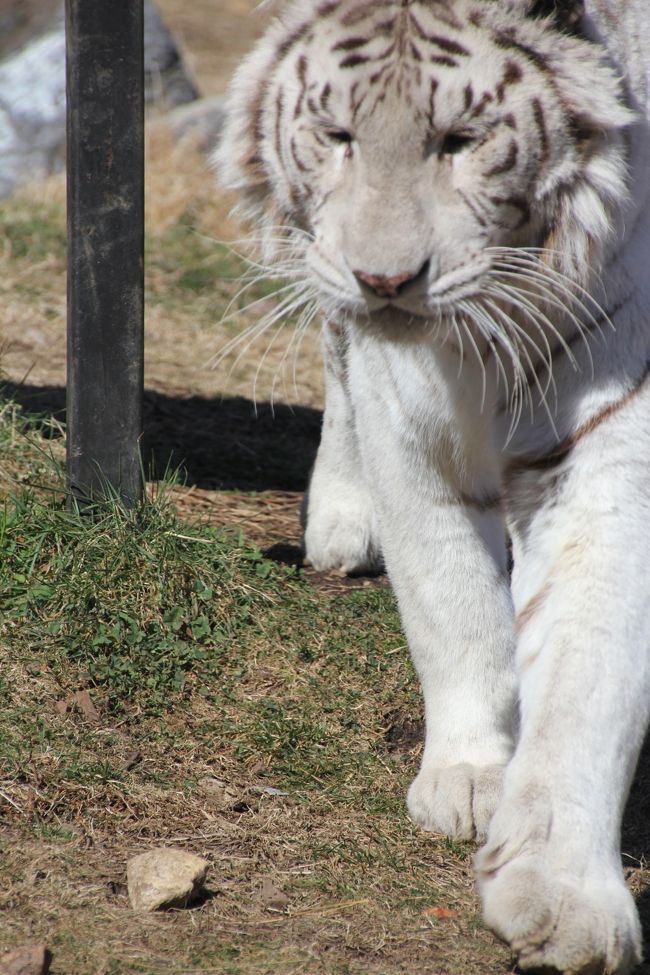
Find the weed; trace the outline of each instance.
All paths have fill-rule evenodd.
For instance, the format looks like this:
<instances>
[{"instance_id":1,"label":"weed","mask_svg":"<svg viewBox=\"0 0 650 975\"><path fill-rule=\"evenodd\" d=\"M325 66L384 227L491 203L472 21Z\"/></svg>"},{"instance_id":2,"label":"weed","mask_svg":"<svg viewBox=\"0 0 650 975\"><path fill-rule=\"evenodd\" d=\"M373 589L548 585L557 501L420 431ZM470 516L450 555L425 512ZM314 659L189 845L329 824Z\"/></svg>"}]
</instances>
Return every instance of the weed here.
<instances>
[{"instance_id":1,"label":"weed","mask_svg":"<svg viewBox=\"0 0 650 975\"><path fill-rule=\"evenodd\" d=\"M3 236L9 248L13 259L18 260L28 257L31 262L42 261L54 257L62 262L65 258L66 243L65 217L61 208L54 204L43 208L42 212L34 213L33 209L16 209L10 218L3 220L2 229Z\"/></svg>"},{"instance_id":2,"label":"weed","mask_svg":"<svg viewBox=\"0 0 650 975\"><path fill-rule=\"evenodd\" d=\"M111 707L117 710L137 700L146 713L161 713L171 692L182 694L191 675L194 685L218 674L222 660L239 630L250 622L255 607L268 601L253 584L269 570L258 551L238 549L215 529L182 527L164 499L128 512L113 503L90 519L65 509L62 502L45 504L33 492L11 497L0 514L0 610L12 632L15 650L28 656L30 646L38 645L47 657L49 669L64 682L101 687Z\"/></svg>"}]
</instances>

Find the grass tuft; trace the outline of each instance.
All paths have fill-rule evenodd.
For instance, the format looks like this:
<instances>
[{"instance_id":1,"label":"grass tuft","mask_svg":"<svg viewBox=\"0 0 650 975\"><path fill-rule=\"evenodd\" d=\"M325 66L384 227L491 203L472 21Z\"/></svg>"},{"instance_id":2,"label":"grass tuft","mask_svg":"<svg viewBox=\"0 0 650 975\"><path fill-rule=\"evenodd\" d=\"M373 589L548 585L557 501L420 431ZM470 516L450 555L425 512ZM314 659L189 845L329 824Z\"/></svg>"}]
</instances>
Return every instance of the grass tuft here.
<instances>
[{"instance_id":1,"label":"grass tuft","mask_svg":"<svg viewBox=\"0 0 650 975\"><path fill-rule=\"evenodd\" d=\"M183 694L220 674L221 660L237 635L269 600L256 586L272 570L258 551L211 528L180 525L164 495L129 512L115 502L96 509L92 518L66 510L62 503L44 503L31 491L7 499L0 513L0 607L14 634L14 645L27 649L37 643L49 662L50 670L67 685L83 684L102 689L110 709L116 712L135 702L144 713L161 713L173 693Z\"/></svg>"}]
</instances>

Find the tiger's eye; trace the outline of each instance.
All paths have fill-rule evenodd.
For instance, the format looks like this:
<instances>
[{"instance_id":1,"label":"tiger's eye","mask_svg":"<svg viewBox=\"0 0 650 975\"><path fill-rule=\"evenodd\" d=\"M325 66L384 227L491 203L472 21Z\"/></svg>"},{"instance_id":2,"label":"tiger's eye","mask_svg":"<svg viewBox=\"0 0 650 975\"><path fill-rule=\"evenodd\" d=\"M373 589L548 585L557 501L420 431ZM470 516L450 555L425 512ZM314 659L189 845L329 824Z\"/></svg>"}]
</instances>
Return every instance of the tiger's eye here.
<instances>
[{"instance_id":1,"label":"tiger's eye","mask_svg":"<svg viewBox=\"0 0 650 975\"><path fill-rule=\"evenodd\" d=\"M345 144L350 144L353 140L352 134L346 130L342 129L328 129L326 132L327 137L334 142Z\"/></svg>"},{"instance_id":2,"label":"tiger's eye","mask_svg":"<svg viewBox=\"0 0 650 975\"><path fill-rule=\"evenodd\" d=\"M441 155L454 155L459 153L475 140L470 134L464 133L459 133L449 132L443 139L439 150Z\"/></svg>"}]
</instances>

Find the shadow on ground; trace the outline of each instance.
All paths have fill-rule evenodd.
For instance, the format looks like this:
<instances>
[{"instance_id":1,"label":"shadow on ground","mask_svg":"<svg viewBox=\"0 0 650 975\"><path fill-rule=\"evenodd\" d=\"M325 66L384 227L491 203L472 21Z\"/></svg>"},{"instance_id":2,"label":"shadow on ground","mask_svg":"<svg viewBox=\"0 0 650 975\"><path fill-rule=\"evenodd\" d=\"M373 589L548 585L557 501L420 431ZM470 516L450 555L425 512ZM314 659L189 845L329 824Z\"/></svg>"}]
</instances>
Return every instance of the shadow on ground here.
<instances>
[{"instance_id":1,"label":"shadow on ground","mask_svg":"<svg viewBox=\"0 0 650 975\"><path fill-rule=\"evenodd\" d=\"M647 870L650 859L650 735L648 735L642 749L625 813L622 836L623 868ZM636 899L644 934L646 962L638 969L639 975L650 975L650 891L644 890Z\"/></svg>"},{"instance_id":2,"label":"shadow on ground","mask_svg":"<svg viewBox=\"0 0 650 975\"><path fill-rule=\"evenodd\" d=\"M229 398L179 397L147 389L144 407L145 433L142 452L145 466L152 479L159 479L167 469L179 469L181 481L187 485L207 489L255 491L270 490L303 491L319 444L321 412L307 407L278 404L273 408L267 403L255 404L242 397ZM2 389L6 397L14 400L30 413L65 420L65 389L61 387L41 387L4 383Z\"/></svg>"}]
</instances>

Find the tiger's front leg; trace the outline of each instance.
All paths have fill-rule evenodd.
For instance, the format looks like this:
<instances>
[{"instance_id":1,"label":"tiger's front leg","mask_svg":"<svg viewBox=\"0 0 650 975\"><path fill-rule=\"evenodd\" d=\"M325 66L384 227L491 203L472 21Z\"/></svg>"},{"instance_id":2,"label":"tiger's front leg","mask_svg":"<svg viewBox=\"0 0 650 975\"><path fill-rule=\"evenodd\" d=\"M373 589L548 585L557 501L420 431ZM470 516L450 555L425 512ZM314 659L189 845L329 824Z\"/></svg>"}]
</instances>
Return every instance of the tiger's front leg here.
<instances>
[{"instance_id":1,"label":"tiger's front leg","mask_svg":"<svg viewBox=\"0 0 650 975\"><path fill-rule=\"evenodd\" d=\"M583 438L553 467L520 471L513 484L515 567L513 586L519 634L517 662L520 675L522 720L520 741L505 778L504 795L491 824L486 847L476 861L487 923L514 947L522 968L615 975L629 972L640 959L640 929L634 902L624 883L620 852L620 825L626 797L647 723L650 704L650 588L647 565L650 530L650 490L646 465L650 447L650 393L640 393L611 415L604 409L601 426L585 425Z\"/></svg>"},{"instance_id":2,"label":"tiger's front leg","mask_svg":"<svg viewBox=\"0 0 650 975\"><path fill-rule=\"evenodd\" d=\"M497 462L488 446L478 401L462 405L449 402L434 353L420 346L388 344L357 334L350 348L351 383L363 462L373 492L387 570L396 593L406 635L425 698L426 738L420 771L409 789L408 804L412 818L426 829L465 839L483 836L500 795L503 769L512 754L515 723L512 610L507 576L504 532L500 511ZM456 430L457 422L476 425L468 453ZM457 358L449 368L455 375Z\"/></svg>"},{"instance_id":3,"label":"tiger's front leg","mask_svg":"<svg viewBox=\"0 0 650 975\"><path fill-rule=\"evenodd\" d=\"M347 336L343 328L333 323L325 322L323 326L323 351L325 378L325 408L319 449L302 509L305 557L318 571L337 569L345 574L379 573L383 565L376 514L370 490L364 476L348 387Z\"/></svg>"}]
</instances>

